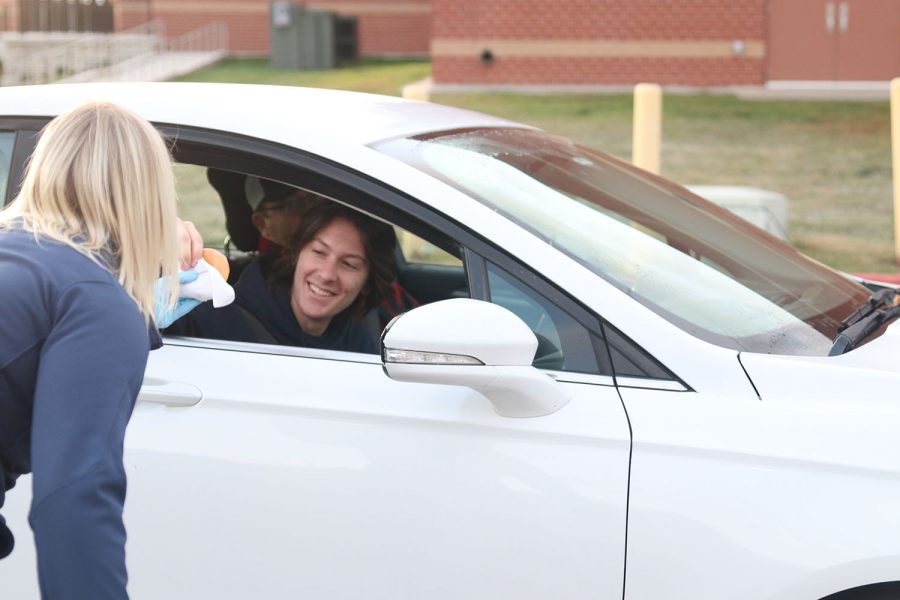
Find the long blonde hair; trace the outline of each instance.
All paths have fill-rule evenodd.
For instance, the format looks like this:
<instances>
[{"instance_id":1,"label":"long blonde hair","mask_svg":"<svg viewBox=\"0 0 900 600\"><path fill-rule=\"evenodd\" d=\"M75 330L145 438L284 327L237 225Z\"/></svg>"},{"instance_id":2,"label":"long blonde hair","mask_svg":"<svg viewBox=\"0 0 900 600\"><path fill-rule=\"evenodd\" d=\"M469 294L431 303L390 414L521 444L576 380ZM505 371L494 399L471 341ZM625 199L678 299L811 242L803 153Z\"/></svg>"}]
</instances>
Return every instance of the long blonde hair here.
<instances>
[{"instance_id":1,"label":"long blonde hair","mask_svg":"<svg viewBox=\"0 0 900 600\"><path fill-rule=\"evenodd\" d=\"M105 102L90 102L60 115L47 124L30 159L20 192L10 205L0 213L0 227L20 226L39 238L48 238L68 245L111 271L134 300L148 324L154 312L154 284L162 275L170 283L164 292L163 305L172 306L177 296L178 243L176 227L175 184L171 157L160 133L142 117L120 106Z\"/></svg>"}]
</instances>

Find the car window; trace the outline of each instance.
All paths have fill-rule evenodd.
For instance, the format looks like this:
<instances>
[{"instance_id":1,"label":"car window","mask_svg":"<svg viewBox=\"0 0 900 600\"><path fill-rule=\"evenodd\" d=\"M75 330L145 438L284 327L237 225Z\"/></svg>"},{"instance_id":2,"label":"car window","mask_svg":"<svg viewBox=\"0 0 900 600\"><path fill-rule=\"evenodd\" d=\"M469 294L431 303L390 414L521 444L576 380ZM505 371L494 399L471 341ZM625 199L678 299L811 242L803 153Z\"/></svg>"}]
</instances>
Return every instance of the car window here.
<instances>
[{"instance_id":1,"label":"car window","mask_svg":"<svg viewBox=\"0 0 900 600\"><path fill-rule=\"evenodd\" d=\"M608 346L614 372L617 377L662 380L676 380L675 376L645 351L639 347L615 329L605 324L604 331Z\"/></svg>"},{"instance_id":2,"label":"car window","mask_svg":"<svg viewBox=\"0 0 900 600\"><path fill-rule=\"evenodd\" d=\"M304 188L240 171L211 168L201 164L177 163L175 168L181 218L194 222L202 234L207 247L222 249L229 259L230 271L229 281L237 291L238 298L225 319L223 311L203 305L168 328L166 334L209 339L377 353L377 342L384 327L395 315L420 305L449 298L470 296L460 251L444 241L440 245L382 219L374 219L392 227L397 236L395 253L396 277L388 288L379 288L385 298L367 313L348 318L357 324L346 327L346 332L327 342L332 330L318 339L309 339L291 315L295 305L283 307L277 287L293 297L297 279L292 267L284 265L281 239L290 240L289 223L298 226L311 205L341 203L341 193L320 190L307 178L286 168L277 175L282 181L303 180ZM266 239L259 228L260 221L269 228L269 234L280 233L283 237L270 236ZM250 198L257 186L260 194L254 212ZM348 199L361 201L357 193Z\"/></svg>"},{"instance_id":3,"label":"car window","mask_svg":"<svg viewBox=\"0 0 900 600\"><path fill-rule=\"evenodd\" d=\"M496 265L488 263L487 268L489 290L491 302L504 307L518 316L531 328L538 340L538 346L533 364L537 368L590 373L611 374L608 368L601 369L599 364L592 334L559 307Z\"/></svg>"},{"instance_id":4,"label":"car window","mask_svg":"<svg viewBox=\"0 0 900 600\"><path fill-rule=\"evenodd\" d=\"M533 366L544 369L612 375L614 363L620 376L662 379L671 379L671 374L622 335L612 341L608 353L597 328L591 332L557 304L499 266L487 262L484 271L492 301L514 312L531 327L540 341ZM416 232L394 224L397 240L397 277L385 303L365 319L372 338L377 339L385 323L395 315L420 305L445 299L472 296L460 245L445 239L435 242L410 221L405 223ZM229 254L233 284L256 256L257 242L252 240L226 247L225 242L236 234L235 227L243 224L243 230L256 231L249 221L252 212L246 205L244 185L246 174L236 171L224 171L197 164L177 163L175 167L179 198L179 213L182 218L193 221L202 232L206 246L225 249ZM180 332L177 327L169 334L226 339L231 338ZM225 209L226 204L239 204L245 212ZM272 344L273 339L257 339L259 343ZM283 177L291 181L290 173Z\"/></svg>"},{"instance_id":5,"label":"car window","mask_svg":"<svg viewBox=\"0 0 900 600\"><path fill-rule=\"evenodd\" d=\"M179 204L178 209L180 218L193 222L204 237L205 246L221 248L227 235L223 207L222 203L218 195L207 180L207 169L199 165L176 163L174 167Z\"/></svg>"},{"instance_id":6,"label":"car window","mask_svg":"<svg viewBox=\"0 0 900 600\"><path fill-rule=\"evenodd\" d=\"M404 260L410 264L463 266L460 258L411 233L400 228L395 228Z\"/></svg>"},{"instance_id":7,"label":"car window","mask_svg":"<svg viewBox=\"0 0 900 600\"><path fill-rule=\"evenodd\" d=\"M14 142L16 133L7 131L0 131L0 198L5 199L7 191ZM3 201L0 201L0 205L2 205Z\"/></svg>"}]
</instances>

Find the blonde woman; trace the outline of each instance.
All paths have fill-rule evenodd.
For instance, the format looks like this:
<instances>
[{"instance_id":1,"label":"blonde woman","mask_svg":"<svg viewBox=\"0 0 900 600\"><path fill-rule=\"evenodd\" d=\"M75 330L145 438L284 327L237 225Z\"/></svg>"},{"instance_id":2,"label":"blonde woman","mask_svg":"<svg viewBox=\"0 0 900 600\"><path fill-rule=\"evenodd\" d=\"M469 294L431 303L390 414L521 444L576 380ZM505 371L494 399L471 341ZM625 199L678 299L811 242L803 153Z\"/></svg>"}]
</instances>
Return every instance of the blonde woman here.
<instances>
[{"instance_id":1,"label":"blonde woman","mask_svg":"<svg viewBox=\"0 0 900 600\"><path fill-rule=\"evenodd\" d=\"M33 497L29 519L35 538L40 586L43 598L126 598L125 533L122 518L126 481L122 460L124 432L140 388L149 350L161 344L153 320L157 279L176 283L179 260L185 268L195 265L202 245L194 228L177 220L171 158L159 133L146 121L126 109L107 103L88 103L56 118L46 126L32 156L19 195L0 215L0 484L0 505L20 474L33 473ZM13 536L0 516L0 558L13 550ZM163 308L175 307L177 283L162 289Z\"/></svg>"}]
</instances>

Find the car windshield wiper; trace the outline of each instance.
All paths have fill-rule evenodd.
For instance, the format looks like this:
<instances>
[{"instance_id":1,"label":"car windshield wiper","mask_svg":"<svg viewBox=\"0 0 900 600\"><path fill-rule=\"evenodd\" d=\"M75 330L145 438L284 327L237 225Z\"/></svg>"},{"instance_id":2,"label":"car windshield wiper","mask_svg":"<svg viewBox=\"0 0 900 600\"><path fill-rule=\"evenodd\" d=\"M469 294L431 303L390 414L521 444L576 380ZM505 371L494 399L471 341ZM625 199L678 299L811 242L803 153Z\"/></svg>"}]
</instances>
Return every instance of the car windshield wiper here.
<instances>
[{"instance_id":1,"label":"car windshield wiper","mask_svg":"<svg viewBox=\"0 0 900 600\"><path fill-rule=\"evenodd\" d=\"M871 295L866 303L861 306L843 320L837 331L840 333L878 309L891 306L897 305L900 294L897 289L889 288L877 291Z\"/></svg>"},{"instance_id":2,"label":"car windshield wiper","mask_svg":"<svg viewBox=\"0 0 900 600\"><path fill-rule=\"evenodd\" d=\"M867 302L844 319L838 328L838 332L828 356L833 356L841 354L852 349L880 328L880 326L888 321L900 316L900 291L893 289L884 289L873 294Z\"/></svg>"}]
</instances>

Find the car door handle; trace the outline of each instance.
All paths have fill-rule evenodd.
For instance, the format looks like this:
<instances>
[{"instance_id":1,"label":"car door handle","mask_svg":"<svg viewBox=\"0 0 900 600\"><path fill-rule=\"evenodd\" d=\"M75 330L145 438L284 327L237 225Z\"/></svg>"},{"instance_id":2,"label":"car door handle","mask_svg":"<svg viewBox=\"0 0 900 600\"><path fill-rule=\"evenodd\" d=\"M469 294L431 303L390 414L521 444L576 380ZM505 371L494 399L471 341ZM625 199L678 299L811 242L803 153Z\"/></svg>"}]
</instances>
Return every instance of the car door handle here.
<instances>
[{"instance_id":1,"label":"car door handle","mask_svg":"<svg viewBox=\"0 0 900 600\"><path fill-rule=\"evenodd\" d=\"M163 404L169 406L182 407L195 406L202 398L202 393L200 389L190 384L153 378L145 378L138 397L138 401Z\"/></svg>"}]
</instances>

